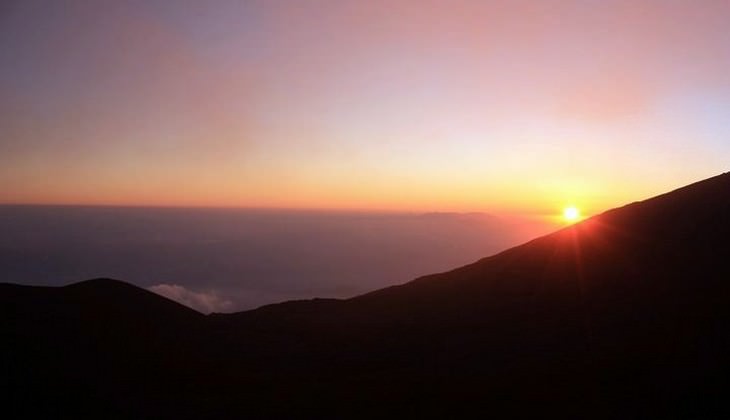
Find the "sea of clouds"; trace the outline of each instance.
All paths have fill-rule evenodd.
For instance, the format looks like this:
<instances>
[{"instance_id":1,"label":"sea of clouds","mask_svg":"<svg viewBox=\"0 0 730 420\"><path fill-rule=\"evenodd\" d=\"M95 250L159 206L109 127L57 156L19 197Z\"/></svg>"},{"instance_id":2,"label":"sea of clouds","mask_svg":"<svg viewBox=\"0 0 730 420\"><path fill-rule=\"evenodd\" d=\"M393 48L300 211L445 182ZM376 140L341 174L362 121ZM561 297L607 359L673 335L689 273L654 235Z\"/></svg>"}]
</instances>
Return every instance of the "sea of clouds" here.
<instances>
[{"instance_id":1,"label":"sea of clouds","mask_svg":"<svg viewBox=\"0 0 730 420\"><path fill-rule=\"evenodd\" d=\"M547 231L550 226L512 218L496 217L481 213L398 213L267 210L41 206L0 206L0 281L38 285L62 285L97 277L108 277L127 281L203 312L231 312L287 300L317 297L349 297L383 287L409 281L421 275L452 269L518 244Z\"/></svg>"}]
</instances>

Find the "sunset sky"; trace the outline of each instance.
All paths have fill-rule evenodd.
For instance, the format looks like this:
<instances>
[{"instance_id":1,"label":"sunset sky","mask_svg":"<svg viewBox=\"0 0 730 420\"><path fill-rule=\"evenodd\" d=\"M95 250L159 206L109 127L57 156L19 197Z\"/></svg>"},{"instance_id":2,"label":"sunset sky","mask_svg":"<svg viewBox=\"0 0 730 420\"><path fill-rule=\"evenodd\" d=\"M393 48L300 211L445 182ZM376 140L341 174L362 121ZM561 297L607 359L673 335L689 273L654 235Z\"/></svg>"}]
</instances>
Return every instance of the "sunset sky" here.
<instances>
[{"instance_id":1,"label":"sunset sky","mask_svg":"<svg viewBox=\"0 0 730 420\"><path fill-rule=\"evenodd\" d=\"M588 214L650 196L729 170L730 159L730 1L375 1L47 1L17 0L0 5L0 203L24 203L329 208L551 214L573 204Z\"/></svg>"}]
</instances>

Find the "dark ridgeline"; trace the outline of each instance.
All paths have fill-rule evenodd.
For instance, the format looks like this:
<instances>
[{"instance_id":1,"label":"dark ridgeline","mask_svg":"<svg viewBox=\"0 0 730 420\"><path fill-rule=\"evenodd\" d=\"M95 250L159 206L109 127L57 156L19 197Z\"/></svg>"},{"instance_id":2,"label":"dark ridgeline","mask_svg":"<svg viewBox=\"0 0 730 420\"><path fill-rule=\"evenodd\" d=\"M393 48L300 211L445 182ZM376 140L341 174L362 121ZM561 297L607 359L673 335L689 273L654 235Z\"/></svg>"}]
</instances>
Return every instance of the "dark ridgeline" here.
<instances>
[{"instance_id":1,"label":"dark ridgeline","mask_svg":"<svg viewBox=\"0 0 730 420\"><path fill-rule=\"evenodd\" d=\"M22 418L35 414L189 418L284 416L318 417L415 416L441 417L476 413L497 417L526 415L588 418L719 417L728 412L730 352L730 174L724 174L649 200L622 207L464 267L345 300L318 299L285 303L234 314L205 316L134 286L111 280L94 280L56 289L0 284L2 348L3 413Z\"/></svg>"}]
</instances>

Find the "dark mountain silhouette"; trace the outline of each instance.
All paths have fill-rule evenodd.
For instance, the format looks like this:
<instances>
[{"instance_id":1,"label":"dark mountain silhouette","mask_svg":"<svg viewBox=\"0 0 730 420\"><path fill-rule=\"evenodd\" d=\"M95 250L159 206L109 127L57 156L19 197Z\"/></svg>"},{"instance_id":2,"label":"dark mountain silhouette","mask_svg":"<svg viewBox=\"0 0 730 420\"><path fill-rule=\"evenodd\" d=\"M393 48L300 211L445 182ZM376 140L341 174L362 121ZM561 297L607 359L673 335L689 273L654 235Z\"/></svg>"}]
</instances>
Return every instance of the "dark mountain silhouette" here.
<instances>
[{"instance_id":1,"label":"dark mountain silhouette","mask_svg":"<svg viewBox=\"0 0 730 420\"><path fill-rule=\"evenodd\" d=\"M61 288L0 285L5 392L8 410L15 415L67 413L133 417L258 417L262 416L351 417L381 415L443 417L478 413L496 417L530 415L582 418L721 417L727 413L730 339L730 174L724 174L648 200L616 209L461 268L345 300L319 299L281 303L242 313L205 316L133 286L112 280L95 280Z\"/></svg>"}]
</instances>

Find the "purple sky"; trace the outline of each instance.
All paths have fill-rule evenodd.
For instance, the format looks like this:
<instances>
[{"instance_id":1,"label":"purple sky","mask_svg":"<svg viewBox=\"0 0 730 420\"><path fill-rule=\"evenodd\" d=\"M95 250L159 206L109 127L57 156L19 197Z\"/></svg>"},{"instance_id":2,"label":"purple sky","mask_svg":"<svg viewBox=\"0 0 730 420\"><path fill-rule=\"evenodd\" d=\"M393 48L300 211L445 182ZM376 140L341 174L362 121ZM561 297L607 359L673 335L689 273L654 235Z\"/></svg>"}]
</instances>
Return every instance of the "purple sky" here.
<instances>
[{"instance_id":1,"label":"purple sky","mask_svg":"<svg viewBox=\"0 0 730 420\"><path fill-rule=\"evenodd\" d=\"M554 214L570 203L592 213L725 171L730 160L730 1L213 1L20 1L2 2L0 20L0 201L7 203L49 203L437 210Z\"/></svg>"}]
</instances>

